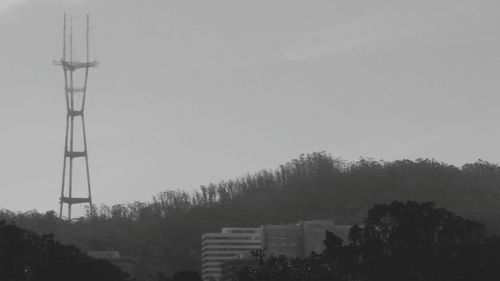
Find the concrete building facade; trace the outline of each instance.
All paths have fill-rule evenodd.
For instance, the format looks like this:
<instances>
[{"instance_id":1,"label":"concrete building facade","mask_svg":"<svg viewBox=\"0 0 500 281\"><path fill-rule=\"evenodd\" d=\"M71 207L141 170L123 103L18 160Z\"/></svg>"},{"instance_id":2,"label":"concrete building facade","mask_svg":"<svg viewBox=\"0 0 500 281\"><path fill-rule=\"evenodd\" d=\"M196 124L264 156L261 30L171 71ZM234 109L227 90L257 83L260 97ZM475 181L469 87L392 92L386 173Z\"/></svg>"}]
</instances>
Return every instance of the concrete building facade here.
<instances>
[{"instance_id":1,"label":"concrete building facade","mask_svg":"<svg viewBox=\"0 0 500 281\"><path fill-rule=\"evenodd\" d=\"M225 261L233 259L246 254L249 255L252 250L257 250L262 249L262 228L236 227L232 227L230 228L223 228L220 233L206 233L202 235L202 278L204 281L215 280L221 280L222 274L222 269L220 265Z\"/></svg>"},{"instance_id":2,"label":"concrete building facade","mask_svg":"<svg viewBox=\"0 0 500 281\"><path fill-rule=\"evenodd\" d=\"M302 256L303 250L303 246L302 239L303 233L301 225L297 224L286 224L284 225L266 225L262 226L263 240L263 247L266 251L266 255L276 255L274 256L282 255L292 257L297 257Z\"/></svg>"},{"instance_id":3,"label":"concrete building facade","mask_svg":"<svg viewBox=\"0 0 500 281\"><path fill-rule=\"evenodd\" d=\"M324 241L326 237L326 231L332 232L336 234L336 228L335 224L333 220L314 220L310 221L304 221L299 223L302 227L303 235L303 248L302 257L309 256L312 252L321 253L325 248Z\"/></svg>"},{"instance_id":4,"label":"concrete building facade","mask_svg":"<svg viewBox=\"0 0 500 281\"><path fill-rule=\"evenodd\" d=\"M294 224L264 225L260 227L250 228L245 227L237 228L223 228L220 233L206 233L202 235L202 280L207 281L213 280L220 281L229 280L227 276L231 276L231 266L238 267L252 263L256 259L249 254L253 250L265 249L267 255L294 257L308 257L312 252L321 253L325 248L324 243L326 231L332 232L347 242L348 232L351 226L343 225L335 225L334 220L311 220L309 221L300 221Z\"/></svg>"},{"instance_id":5,"label":"concrete building facade","mask_svg":"<svg viewBox=\"0 0 500 281\"><path fill-rule=\"evenodd\" d=\"M99 259L104 259L119 267L122 271L127 272L130 276L135 277L136 275L136 268L137 260L133 258L129 257L121 256L119 252L111 250L105 251L90 251L86 253L90 256Z\"/></svg>"},{"instance_id":6,"label":"concrete building facade","mask_svg":"<svg viewBox=\"0 0 500 281\"><path fill-rule=\"evenodd\" d=\"M300 221L295 224L273 225L266 225L262 226L263 240L263 246L268 254L277 255L282 255L290 257L304 257L309 256L312 252L321 253L325 248L324 243L326 231L330 231L344 240L344 242L347 241L347 236L345 230L350 228L350 226L336 226L333 220L311 220L309 221Z\"/></svg>"}]
</instances>

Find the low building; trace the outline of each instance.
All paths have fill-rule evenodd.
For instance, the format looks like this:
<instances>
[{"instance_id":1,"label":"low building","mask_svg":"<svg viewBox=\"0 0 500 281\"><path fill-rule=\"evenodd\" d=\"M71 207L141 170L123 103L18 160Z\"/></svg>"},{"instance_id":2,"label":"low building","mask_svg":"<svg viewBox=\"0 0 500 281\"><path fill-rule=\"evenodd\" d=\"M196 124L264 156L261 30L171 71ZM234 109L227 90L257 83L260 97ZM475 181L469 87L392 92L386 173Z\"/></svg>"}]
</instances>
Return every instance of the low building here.
<instances>
[{"instance_id":1,"label":"low building","mask_svg":"<svg viewBox=\"0 0 500 281\"><path fill-rule=\"evenodd\" d=\"M118 251L91 251L87 252L87 254L92 257L99 259L113 260L121 258L120 257L120 255Z\"/></svg>"},{"instance_id":2,"label":"low building","mask_svg":"<svg viewBox=\"0 0 500 281\"><path fill-rule=\"evenodd\" d=\"M343 239L344 243L347 242L348 233L351 225L335 225L334 220L311 220L309 221L300 221L295 224L271 225L266 225L262 226L263 230L263 246L268 254L275 255L281 255L289 257L308 257L312 252L321 253L325 248L324 241L326 237L326 232L329 231Z\"/></svg>"},{"instance_id":3,"label":"low building","mask_svg":"<svg viewBox=\"0 0 500 281\"><path fill-rule=\"evenodd\" d=\"M283 225L266 225L262 226L263 232L263 247L266 251L266 254L275 256L282 255L292 257L299 257L303 256L303 245L302 241L303 233L302 226L298 224L285 224Z\"/></svg>"},{"instance_id":4,"label":"low building","mask_svg":"<svg viewBox=\"0 0 500 281\"><path fill-rule=\"evenodd\" d=\"M206 233L202 235L202 280L207 281L214 279L217 280L221 280L222 274L222 269L220 265L225 261L237 258L237 257L245 254L250 255L252 250L258 250L262 248L262 229L259 227L255 228L243 227L233 227L229 228L223 228L220 233Z\"/></svg>"},{"instance_id":5,"label":"low building","mask_svg":"<svg viewBox=\"0 0 500 281\"><path fill-rule=\"evenodd\" d=\"M302 226L303 236L303 248L302 257L308 256L313 252L317 253L321 253L325 248L324 241L326 237L326 232L329 231L335 234L336 230L335 224L333 220L313 220L309 221L298 222Z\"/></svg>"},{"instance_id":6,"label":"low building","mask_svg":"<svg viewBox=\"0 0 500 281\"><path fill-rule=\"evenodd\" d=\"M86 253L92 257L99 259L104 259L119 267L122 271L127 273L131 276L135 276L135 271L137 260L133 258L120 256L120 253L117 251L90 251Z\"/></svg>"},{"instance_id":7,"label":"low building","mask_svg":"<svg viewBox=\"0 0 500 281\"><path fill-rule=\"evenodd\" d=\"M343 240L343 244L348 244L349 240L349 235L352 225L336 225L334 228L334 230L332 232L337 236ZM362 225L359 226L362 227Z\"/></svg>"},{"instance_id":8,"label":"low building","mask_svg":"<svg viewBox=\"0 0 500 281\"><path fill-rule=\"evenodd\" d=\"M309 256L312 252L321 253L325 248L324 241L326 237L326 231L332 232L347 242L348 233L351 226L345 225L335 225L334 220L312 220L308 221L300 221L294 224L266 225L256 228L223 228L220 233L206 233L202 235L202 280L207 281L213 280L220 281L231 280L234 276L234 271L244 266L254 263L256 259L251 255L250 251L262 249L266 251L266 255L297 257L301 258Z\"/></svg>"}]
</instances>

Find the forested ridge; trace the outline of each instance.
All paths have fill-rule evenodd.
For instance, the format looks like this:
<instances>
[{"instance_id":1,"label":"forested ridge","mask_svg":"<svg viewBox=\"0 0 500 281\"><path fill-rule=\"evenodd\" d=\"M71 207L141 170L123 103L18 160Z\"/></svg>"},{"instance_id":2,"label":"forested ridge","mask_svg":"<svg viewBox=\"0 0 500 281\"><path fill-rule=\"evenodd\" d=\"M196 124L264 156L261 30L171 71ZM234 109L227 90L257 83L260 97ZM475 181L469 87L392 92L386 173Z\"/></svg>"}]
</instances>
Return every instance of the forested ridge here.
<instances>
[{"instance_id":1,"label":"forested ridge","mask_svg":"<svg viewBox=\"0 0 500 281\"><path fill-rule=\"evenodd\" d=\"M58 240L65 244L73 244L83 250L118 250L123 255L133 257L140 261L139 276L160 270L169 273L181 270L200 270L200 237L203 232L219 231L222 226L257 226L263 224L287 223L310 219L333 219L339 224L359 224L373 205L395 201L406 201L435 202L438 207L444 208L466 218L484 222L491 233L500 233L500 166L479 160L459 167L428 159L401 160L389 162L366 159L350 162L335 158L324 152L317 152L301 156L273 170L265 170L238 178L207 185L192 193L180 190L166 191L153 197L151 201L98 207L96 217L74 223L60 221L53 212L42 214L36 212L14 213L4 210L0 213L0 220L15 221L17 225L34 230L39 233L53 233Z\"/></svg>"}]
</instances>

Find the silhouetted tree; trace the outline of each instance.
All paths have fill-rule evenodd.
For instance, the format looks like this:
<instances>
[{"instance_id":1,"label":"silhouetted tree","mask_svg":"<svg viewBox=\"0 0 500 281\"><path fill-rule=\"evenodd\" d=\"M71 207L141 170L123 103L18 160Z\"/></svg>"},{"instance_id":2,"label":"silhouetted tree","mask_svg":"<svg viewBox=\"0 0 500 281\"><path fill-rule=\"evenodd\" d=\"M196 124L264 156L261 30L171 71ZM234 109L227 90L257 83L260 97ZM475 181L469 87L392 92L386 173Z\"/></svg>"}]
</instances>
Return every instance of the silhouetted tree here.
<instances>
[{"instance_id":1,"label":"silhouetted tree","mask_svg":"<svg viewBox=\"0 0 500 281\"><path fill-rule=\"evenodd\" d=\"M362 228L358 226L352 227L350 234L350 244L342 246L342 239L327 231L325 242L326 250L320 254L313 253L310 257L302 259L270 256L266 258L261 254L257 256L258 265L241 268L236 275L238 281L324 280L409 281L444 281L475 280L488 281L498 279L500 271L500 238L496 236L486 237L484 224L462 218L446 210L435 208L433 203L419 203L412 201L404 203L396 201L388 205L377 205L370 210Z\"/></svg>"},{"instance_id":2,"label":"silhouetted tree","mask_svg":"<svg viewBox=\"0 0 500 281\"><path fill-rule=\"evenodd\" d=\"M65 246L55 241L51 235L38 235L33 232L22 229L12 224L7 224L3 221L0 221L0 280L5 281L64 281L68 280L81 281L95 280L98 281L124 281L129 280L128 276L117 267L104 260L100 260L94 259L84 254L74 246Z\"/></svg>"},{"instance_id":3,"label":"silhouetted tree","mask_svg":"<svg viewBox=\"0 0 500 281\"><path fill-rule=\"evenodd\" d=\"M196 270L200 268L200 237L203 232L219 231L222 226L257 226L262 224L287 223L310 219L333 219L339 224L354 224L362 222L365 215L372 206L389 202L413 200L423 202L431 201L461 216L484 222L491 233L500 233L500 187L500 169L498 165L482 161L457 167L430 159L402 160L388 162L363 159L351 163L332 157L323 151L302 155L274 170L265 170L215 184L209 184L192 193L179 190L161 192L148 202L136 202L111 206L100 206L96 216L83 221L71 223L59 220L54 213L41 214L35 211L16 213L0 209L0 220L15 221L17 225L33 230L41 234L54 233L56 239L65 244L73 244L83 251L113 249L125 256L130 256L139 260L138 270L144 280L152 272L162 271L171 274L181 269Z\"/></svg>"},{"instance_id":4,"label":"silhouetted tree","mask_svg":"<svg viewBox=\"0 0 500 281\"><path fill-rule=\"evenodd\" d=\"M410 201L406 203L394 202L389 205L378 205L370 210L361 234L356 228L351 237L352 243L359 248L359 259L367 274L367 279L375 281L380 280L474 280L482 270L479 262L481 245L485 237L485 229L483 224L473 221L464 219L444 209L435 209L433 203L419 203Z\"/></svg>"}]
</instances>

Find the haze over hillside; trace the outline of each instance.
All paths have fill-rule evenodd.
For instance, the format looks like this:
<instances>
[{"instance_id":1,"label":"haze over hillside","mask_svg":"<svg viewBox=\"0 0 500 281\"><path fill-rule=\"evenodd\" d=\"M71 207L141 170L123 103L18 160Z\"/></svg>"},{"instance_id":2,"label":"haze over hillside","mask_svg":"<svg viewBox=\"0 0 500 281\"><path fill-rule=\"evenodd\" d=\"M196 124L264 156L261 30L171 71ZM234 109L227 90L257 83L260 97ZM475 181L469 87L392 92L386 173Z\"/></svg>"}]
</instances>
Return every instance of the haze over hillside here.
<instances>
[{"instance_id":1,"label":"haze over hillside","mask_svg":"<svg viewBox=\"0 0 500 281\"><path fill-rule=\"evenodd\" d=\"M303 155L272 170L265 170L239 178L229 179L216 184L210 184L193 193L181 190L161 192L150 201L99 207L97 218L72 224L58 220L52 212L45 215L32 213L18 215L4 211L0 218L14 219L20 225L45 233L54 233L61 242L73 244L84 250L114 249L125 255L137 258L141 261L143 273L161 270L172 272L183 269L199 270L200 260L200 237L202 233L218 231L225 226L258 226L262 224L290 223L310 219L333 219L340 224L360 224L370 208L377 204L400 200L431 201L466 218L483 222L491 233L500 233L500 166L482 161L458 167L426 159L385 162L366 159L351 163L335 158L324 152Z\"/></svg>"}]
</instances>

